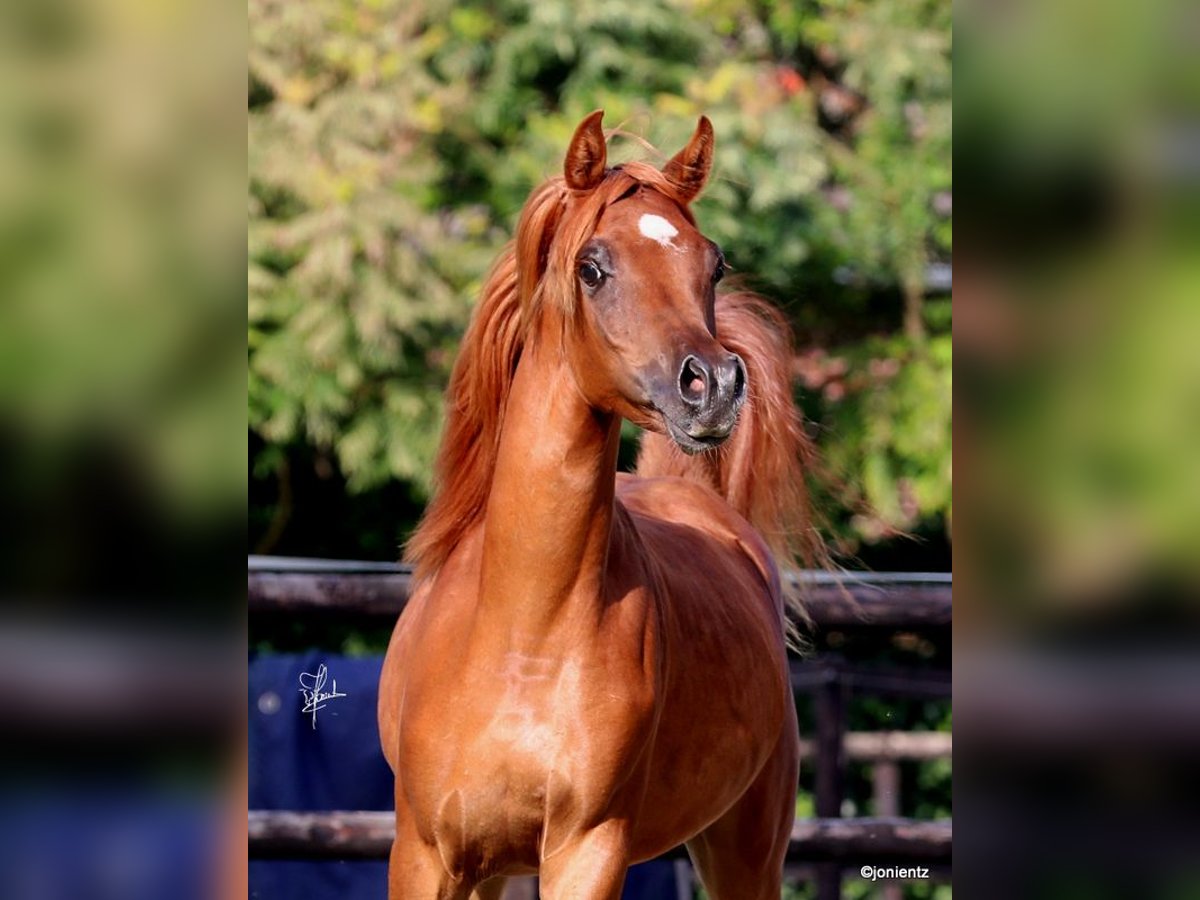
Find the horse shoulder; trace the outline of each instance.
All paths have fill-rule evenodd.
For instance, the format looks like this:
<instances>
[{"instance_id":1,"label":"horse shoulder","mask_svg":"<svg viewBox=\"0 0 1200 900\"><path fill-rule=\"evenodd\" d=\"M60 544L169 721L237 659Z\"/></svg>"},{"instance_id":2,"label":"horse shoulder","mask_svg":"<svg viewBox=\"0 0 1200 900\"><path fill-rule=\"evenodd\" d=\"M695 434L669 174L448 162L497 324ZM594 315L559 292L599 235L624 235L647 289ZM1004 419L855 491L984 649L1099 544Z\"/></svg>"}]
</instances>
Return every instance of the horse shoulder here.
<instances>
[{"instance_id":1,"label":"horse shoulder","mask_svg":"<svg viewBox=\"0 0 1200 900\"><path fill-rule=\"evenodd\" d=\"M757 670L763 662L763 677L776 681L785 639L784 600L778 568L763 538L715 492L694 482L671 477L623 479L618 495L639 535L648 565L655 569L663 640L674 649L670 655L681 664L686 660L719 660L722 671L741 671L746 664Z\"/></svg>"},{"instance_id":2,"label":"horse shoulder","mask_svg":"<svg viewBox=\"0 0 1200 900\"><path fill-rule=\"evenodd\" d=\"M645 478L622 473L617 478L617 499L632 515L633 522L644 531L657 530L662 534L657 540L672 543L695 543L699 536L707 537L710 545L727 554L749 561L757 570L765 588L782 611L782 592L779 570L773 555L762 536L715 491L700 482L672 476ZM655 522L665 527L654 529Z\"/></svg>"}]
</instances>

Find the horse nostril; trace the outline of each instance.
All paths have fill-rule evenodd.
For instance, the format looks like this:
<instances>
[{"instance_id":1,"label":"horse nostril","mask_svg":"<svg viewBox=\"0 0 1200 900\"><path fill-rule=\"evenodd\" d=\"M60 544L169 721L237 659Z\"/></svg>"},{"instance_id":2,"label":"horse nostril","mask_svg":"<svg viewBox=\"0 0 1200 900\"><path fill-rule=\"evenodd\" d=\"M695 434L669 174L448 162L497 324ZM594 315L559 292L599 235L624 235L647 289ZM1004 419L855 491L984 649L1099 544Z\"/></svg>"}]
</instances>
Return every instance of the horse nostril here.
<instances>
[{"instance_id":1,"label":"horse nostril","mask_svg":"<svg viewBox=\"0 0 1200 900\"><path fill-rule=\"evenodd\" d=\"M733 397L735 402L741 402L744 400L746 391L746 375L744 363L739 356L734 355L735 373L735 378L733 390Z\"/></svg>"},{"instance_id":2,"label":"horse nostril","mask_svg":"<svg viewBox=\"0 0 1200 900\"><path fill-rule=\"evenodd\" d=\"M687 403L694 405L702 404L707 394L708 382L704 368L697 358L689 355L685 360L681 368L679 380L680 397Z\"/></svg>"}]
</instances>

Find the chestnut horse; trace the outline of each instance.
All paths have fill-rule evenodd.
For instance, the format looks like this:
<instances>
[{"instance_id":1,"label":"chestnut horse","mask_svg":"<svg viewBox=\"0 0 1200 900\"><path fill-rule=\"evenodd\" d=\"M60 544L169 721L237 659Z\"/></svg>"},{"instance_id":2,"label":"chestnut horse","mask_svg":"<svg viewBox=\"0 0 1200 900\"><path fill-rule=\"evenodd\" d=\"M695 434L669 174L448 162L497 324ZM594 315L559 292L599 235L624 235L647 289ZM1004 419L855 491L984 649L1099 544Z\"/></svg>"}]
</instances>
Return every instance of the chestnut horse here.
<instances>
[{"instance_id":1,"label":"chestnut horse","mask_svg":"<svg viewBox=\"0 0 1200 900\"><path fill-rule=\"evenodd\" d=\"M383 752L395 774L396 836L389 861L390 898L495 898L509 875L537 872L543 897L570 900L619 897L628 866L685 843L710 897L778 899L797 790L798 736L785 652L785 599L774 557L816 547L803 501L802 466L807 447L790 392L788 336L781 316L749 293L715 295L725 265L718 247L699 233L689 206L708 178L714 146L711 124L702 117L691 141L661 171L641 162L608 168L599 110L581 122L566 153L564 174L535 190L520 216L517 237L490 274L451 379L446 428L437 465L439 489L408 549L418 584L394 632L381 676L379 716ZM622 417L646 429L636 478L615 472Z\"/></svg>"}]
</instances>

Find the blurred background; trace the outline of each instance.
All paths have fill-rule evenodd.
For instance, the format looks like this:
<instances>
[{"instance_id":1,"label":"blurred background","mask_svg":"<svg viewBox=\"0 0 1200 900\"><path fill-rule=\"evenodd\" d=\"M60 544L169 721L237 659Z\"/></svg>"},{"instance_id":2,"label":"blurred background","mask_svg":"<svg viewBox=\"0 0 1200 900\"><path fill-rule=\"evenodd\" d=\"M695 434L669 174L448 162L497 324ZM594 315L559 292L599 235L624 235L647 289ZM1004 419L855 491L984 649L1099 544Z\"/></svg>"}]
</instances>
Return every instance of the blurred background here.
<instances>
[{"instance_id":1,"label":"blurred background","mask_svg":"<svg viewBox=\"0 0 1200 900\"><path fill-rule=\"evenodd\" d=\"M244 338L244 20L215 4L18 0L0 5L0 687L4 697L0 747L0 893L21 900L194 898L243 894L244 871L244 686L245 399Z\"/></svg>"},{"instance_id":2,"label":"blurred background","mask_svg":"<svg viewBox=\"0 0 1200 900\"><path fill-rule=\"evenodd\" d=\"M1047 3L958 3L955 12L956 143L960 236L957 248L955 451L959 516L955 522L956 887L973 897L1200 897L1197 760L1200 756L1200 660L1196 640L1200 590L1200 353L1200 11L1195 4L1166 0L1143 3L1056 1Z\"/></svg>"}]
</instances>

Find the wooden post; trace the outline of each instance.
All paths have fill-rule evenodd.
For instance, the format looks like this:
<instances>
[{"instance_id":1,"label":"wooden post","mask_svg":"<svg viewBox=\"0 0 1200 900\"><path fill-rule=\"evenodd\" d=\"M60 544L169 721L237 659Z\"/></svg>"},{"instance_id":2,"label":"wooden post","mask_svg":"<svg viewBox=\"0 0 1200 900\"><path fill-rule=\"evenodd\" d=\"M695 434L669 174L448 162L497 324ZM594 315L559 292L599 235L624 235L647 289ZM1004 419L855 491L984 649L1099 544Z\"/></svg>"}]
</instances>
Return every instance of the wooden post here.
<instances>
[{"instance_id":1,"label":"wooden post","mask_svg":"<svg viewBox=\"0 0 1200 900\"><path fill-rule=\"evenodd\" d=\"M874 817L898 817L900 813L900 771L898 762L891 760L878 760L872 767ZM903 894L901 885L893 882L881 886L880 897L884 900L901 900Z\"/></svg>"},{"instance_id":2,"label":"wooden post","mask_svg":"<svg viewBox=\"0 0 1200 900\"><path fill-rule=\"evenodd\" d=\"M873 815L877 817L898 817L900 813L900 777L899 764L892 760L878 760L873 767Z\"/></svg>"},{"instance_id":3,"label":"wooden post","mask_svg":"<svg viewBox=\"0 0 1200 900\"><path fill-rule=\"evenodd\" d=\"M817 756L816 763L815 806L819 818L836 818L841 816L845 764L844 753L845 716L843 690L838 661L832 658L823 671L822 682L814 693ZM820 863L816 871L817 900L841 900L841 869L838 863Z\"/></svg>"}]
</instances>

